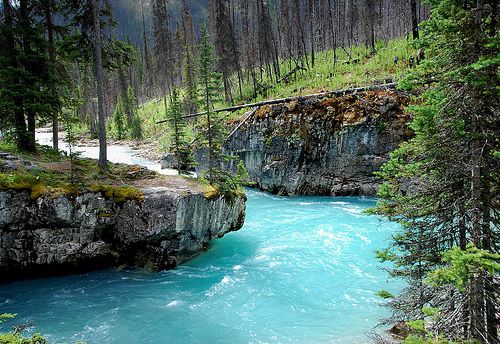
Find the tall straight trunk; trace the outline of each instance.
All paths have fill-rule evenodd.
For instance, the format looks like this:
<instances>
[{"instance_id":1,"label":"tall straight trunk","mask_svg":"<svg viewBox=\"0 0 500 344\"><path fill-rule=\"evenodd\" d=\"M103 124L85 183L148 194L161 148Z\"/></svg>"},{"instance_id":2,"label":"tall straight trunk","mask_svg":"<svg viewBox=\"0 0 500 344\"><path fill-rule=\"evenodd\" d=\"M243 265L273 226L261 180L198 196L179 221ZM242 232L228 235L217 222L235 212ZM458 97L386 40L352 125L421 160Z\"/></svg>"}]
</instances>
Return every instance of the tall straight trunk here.
<instances>
[{"instance_id":1,"label":"tall straight trunk","mask_svg":"<svg viewBox=\"0 0 500 344\"><path fill-rule=\"evenodd\" d=\"M57 81L55 77L56 69L56 54L54 42L54 28L52 16L53 10L53 0L46 0L45 5L45 14L48 43L49 63L50 72L51 78L49 86L49 90L54 103L58 103L58 97L56 83ZM59 106L55 106L53 110L54 111L52 121L53 143L53 147L56 151L58 148L58 139L59 141L58 132L59 131L58 116Z\"/></svg>"},{"instance_id":2,"label":"tall straight trunk","mask_svg":"<svg viewBox=\"0 0 500 344\"><path fill-rule=\"evenodd\" d=\"M474 102L473 108L471 112L472 119L473 151L471 174L471 217L472 215L471 234L472 242L476 248L482 248L483 225L482 200L482 186L483 172L482 168L484 152L480 136L482 131L481 128L479 115L485 110L477 106L478 102ZM480 270L473 273L471 278L469 292L469 309L470 315L468 339L482 342L485 337L485 322L484 293L485 289L484 278L485 272ZM482 50L482 45L480 40L482 36L481 28L481 24L483 20L483 0L477 0L476 31L476 38L474 51L477 56L481 56Z\"/></svg>"},{"instance_id":3,"label":"tall straight trunk","mask_svg":"<svg viewBox=\"0 0 500 344\"><path fill-rule=\"evenodd\" d=\"M333 5L331 0L328 0L328 11L329 15L328 26L331 31L332 39L332 44L334 61L334 68L336 67L337 61L337 35L335 26L333 20L334 16L332 12L332 7ZM339 22L339 18L338 7L337 5L335 12L335 17Z\"/></svg>"},{"instance_id":4,"label":"tall straight trunk","mask_svg":"<svg viewBox=\"0 0 500 344\"><path fill-rule=\"evenodd\" d=\"M465 217L466 211L463 203L461 203L458 210L458 214L459 220L458 224L459 234L459 244L462 251L466 250L467 243L466 226L466 221ZM462 313L463 325L462 327L463 335L467 335L468 331L468 327L469 311L468 304L465 304Z\"/></svg>"},{"instance_id":5,"label":"tall straight trunk","mask_svg":"<svg viewBox=\"0 0 500 344\"><path fill-rule=\"evenodd\" d=\"M211 115L210 108L209 77L205 76L204 84L205 90L205 107L207 120L208 132L208 150L209 148L208 157L208 171L209 181L212 186L213 180L213 166L212 168L213 160L213 147L212 130Z\"/></svg>"},{"instance_id":6,"label":"tall straight trunk","mask_svg":"<svg viewBox=\"0 0 500 344\"><path fill-rule=\"evenodd\" d=\"M122 100L127 118L127 125L129 128L132 124L133 120L133 115L132 110L129 105L127 91L128 93L128 87L127 82L123 68L123 64L119 61L117 70L118 74L119 94Z\"/></svg>"},{"instance_id":7,"label":"tall straight trunk","mask_svg":"<svg viewBox=\"0 0 500 344\"><path fill-rule=\"evenodd\" d=\"M494 277L487 273L485 280L486 314L486 323L487 343L498 343L498 327L497 329L498 322L496 316L496 309L495 302L498 291L495 288ZM483 236L483 246L482 248L491 252L492 248L491 235L492 237L491 226L491 192L490 194L491 183L490 178L491 174L489 168L484 168L483 172L482 199L482 206L483 226L482 230ZM485 155L489 157L491 153L489 149L485 149Z\"/></svg>"},{"instance_id":8,"label":"tall straight trunk","mask_svg":"<svg viewBox=\"0 0 500 344\"><path fill-rule=\"evenodd\" d=\"M105 114L105 104L103 67L102 56L102 41L100 22L100 7L99 0L92 0L94 29L94 43L95 63L98 97L98 124L99 132L98 130L99 142L99 167L102 169L106 169L107 161L107 148L106 137Z\"/></svg>"},{"instance_id":9,"label":"tall straight trunk","mask_svg":"<svg viewBox=\"0 0 500 344\"><path fill-rule=\"evenodd\" d=\"M30 39L31 38L29 33L31 28L29 22L30 15L28 5L28 0L19 0L19 22L22 28L23 33L22 38L22 42L24 53L28 56L32 55L32 43ZM23 146L24 150L31 151L36 151L35 138L35 131L36 127L35 116L35 112L28 107L23 106L26 117L28 122L27 131L23 133ZM24 65L24 68L27 68L29 71L29 65ZM24 114L23 116L23 122L24 120ZM22 100L20 103L22 104Z\"/></svg>"},{"instance_id":10,"label":"tall straight trunk","mask_svg":"<svg viewBox=\"0 0 500 344\"><path fill-rule=\"evenodd\" d=\"M149 97L151 96L151 91L150 91L153 85L152 79L151 76L151 65L148 47L148 46L145 21L144 10L144 5L141 6L142 14L143 37L144 49L144 62L145 70L144 75L145 73L146 89L146 96Z\"/></svg>"},{"instance_id":11,"label":"tall straight trunk","mask_svg":"<svg viewBox=\"0 0 500 344\"><path fill-rule=\"evenodd\" d=\"M419 37L418 21L417 8L417 0L410 0L411 13L412 31L413 39L418 39Z\"/></svg>"},{"instance_id":12,"label":"tall straight trunk","mask_svg":"<svg viewBox=\"0 0 500 344\"><path fill-rule=\"evenodd\" d=\"M482 145L479 138L474 138L474 146L471 176L471 216L472 214L471 235L472 242L476 248L482 248L482 228L481 195L481 173L482 175L481 165L482 161L481 156L481 149ZM469 294L469 328L468 339L482 341L484 333L484 286L483 271L477 271L472 274L470 283ZM478 110L472 112L473 120L472 128L474 135L478 135L479 129L477 114Z\"/></svg>"},{"instance_id":13,"label":"tall straight trunk","mask_svg":"<svg viewBox=\"0 0 500 344\"><path fill-rule=\"evenodd\" d=\"M311 55L311 67L314 68L315 62L315 49L314 44L315 46L314 37L314 33L315 15L314 0L308 0L309 21L310 27L309 26L310 35Z\"/></svg>"}]
</instances>

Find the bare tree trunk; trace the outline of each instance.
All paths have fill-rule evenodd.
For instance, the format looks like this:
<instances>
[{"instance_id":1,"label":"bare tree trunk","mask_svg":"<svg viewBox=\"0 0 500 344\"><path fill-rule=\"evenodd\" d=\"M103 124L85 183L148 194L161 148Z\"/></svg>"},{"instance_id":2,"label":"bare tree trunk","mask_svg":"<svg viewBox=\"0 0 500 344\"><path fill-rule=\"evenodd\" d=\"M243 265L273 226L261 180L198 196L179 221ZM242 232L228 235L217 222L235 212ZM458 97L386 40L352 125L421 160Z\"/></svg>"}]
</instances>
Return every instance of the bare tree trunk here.
<instances>
[{"instance_id":1,"label":"bare tree trunk","mask_svg":"<svg viewBox=\"0 0 500 344\"><path fill-rule=\"evenodd\" d=\"M106 169L107 161L107 151L105 117L104 100L105 102L102 54L102 42L100 22L100 9L99 0L92 0L94 28L94 41L96 76L97 80L98 102L98 119L99 133L98 131L99 139L99 167L102 169Z\"/></svg>"},{"instance_id":2,"label":"bare tree trunk","mask_svg":"<svg viewBox=\"0 0 500 344\"><path fill-rule=\"evenodd\" d=\"M498 327L497 329L498 322L496 316L496 311L495 300L496 302L498 292L495 288L494 277L487 273L485 280L486 316L486 323L487 343L498 343ZM490 191L491 185L490 177L491 175L490 171L485 169L483 172L482 201L483 226L482 230L483 234L483 249L492 251L492 246L491 239L492 235L491 228L491 195ZM489 149L486 149L485 155L489 157L491 153Z\"/></svg>"},{"instance_id":3,"label":"bare tree trunk","mask_svg":"<svg viewBox=\"0 0 500 344\"><path fill-rule=\"evenodd\" d=\"M459 244L462 251L466 250L467 243L466 228L465 217L466 211L464 207L463 203L461 203L458 210L458 216L460 217L458 225L459 229ZM469 310L468 304L465 304L462 311L463 326L462 327L463 334L466 336L468 332L468 328Z\"/></svg>"},{"instance_id":4,"label":"bare tree trunk","mask_svg":"<svg viewBox=\"0 0 500 344\"><path fill-rule=\"evenodd\" d=\"M153 82L151 76L151 65L148 47L148 42L147 38L145 21L144 10L144 5L141 6L143 35L144 51L144 63L145 69L144 73L145 75L146 91L145 93L148 98L151 97L151 89L153 86Z\"/></svg>"},{"instance_id":5,"label":"bare tree trunk","mask_svg":"<svg viewBox=\"0 0 500 344\"><path fill-rule=\"evenodd\" d=\"M22 42L24 54L28 56L32 55L32 48L31 35L29 34L30 28L29 20L30 16L28 5L29 5L27 0L19 0L19 22L22 28L23 33ZM26 114L27 122L27 131L23 135L23 145L25 150L30 151L36 151L35 136L36 123L35 120L35 111L29 107L22 107L24 108L23 121ZM24 65L25 68L29 69L30 65Z\"/></svg>"},{"instance_id":6,"label":"bare tree trunk","mask_svg":"<svg viewBox=\"0 0 500 344\"><path fill-rule=\"evenodd\" d=\"M471 174L471 195L472 207L471 211L472 217L471 235L474 246L478 248L482 247L482 230L481 191L481 143L479 138L474 138L473 164ZM471 277L469 293L469 329L468 338L472 340L477 340L481 342L484 331L484 286L483 271L475 271ZM477 111L472 112L473 120L473 133L477 135L479 128L478 124Z\"/></svg>"},{"instance_id":7,"label":"bare tree trunk","mask_svg":"<svg viewBox=\"0 0 500 344\"><path fill-rule=\"evenodd\" d=\"M315 6L314 1L316 0L308 0L309 23L310 25L309 30L310 35L311 55L311 67L314 68L315 62L315 49L314 44L315 46L314 37L315 13Z\"/></svg>"},{"instance_id":8,"label":"bare tree trunk","mask_svg":"<svg viewBox=\"0 0 500 344\"><path fill-rule=\"evenodd\" d=\"M54 28L52 16L53 8L53 0L46 0L45 7L45 12L48 43L48 48L50 69L50 73L52 78L50 82L49 89L54 102L58 102L58 97L57 92L55 75L56 71L56 55L54 41ZM59 105L54 110L52 121L53 143L53 147L56 151L58 148L58 139L59 141L58 133L59 129L58 120Z\"/></svg>"},{"instance_id":9,"label":"bare tree trunk","mask_svg":"<svg viewBox=\"0 0 500 344\"><path fill-rule=\"evenodd\" d=\"M412 27L412 31L413 39L418 39L419 37L418 20L417 11L417 7L416 0L410 0L411 13Z\"/></svg>"}]
</instances>

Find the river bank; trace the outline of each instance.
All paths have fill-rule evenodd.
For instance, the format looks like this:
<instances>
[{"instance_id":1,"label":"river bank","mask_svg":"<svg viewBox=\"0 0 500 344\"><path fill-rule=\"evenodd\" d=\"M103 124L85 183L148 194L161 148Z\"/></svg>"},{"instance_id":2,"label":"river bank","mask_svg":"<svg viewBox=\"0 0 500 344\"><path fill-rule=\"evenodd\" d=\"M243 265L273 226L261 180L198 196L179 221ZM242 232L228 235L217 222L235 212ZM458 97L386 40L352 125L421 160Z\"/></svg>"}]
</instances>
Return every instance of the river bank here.
<instances>
[{"instance_id":1,"label":"river bank","mask_svg":"<svg viewBox=\"0 0 500 344\"><path fill-rule=\"evenodd\" d=\"M109 163L105 171L98 168L96 161L88 158L71 159L67 156L41 146L36 153L17 155L14 147L0 155L0 281L8 281L19 278L65 274L123 265L146 267L152 270L160 270L173 268L206 250L209 241L241 228L245 217L245 194L241 191L227 196L197 179L187 177L161 175L137 164L153 164L134 155L129 147L121 146L110 146L110 160L123 159L130 164ZM79 147L83 155L97 154L98 150L93 147ZM5 144L2 149L10 149Z\"/></svg>"},{"instance_id":2,"label":"river bank","mask_svg":"<svg viewBox=\"0 0 500 344\"><path fill-rule=\"evenodd\" d=\"M177 171L173 169L162 169L160 164L163 154L157 152L157 144L132 141L116 141L110 140L108 143L108 160L113 163L134 164L140 165L164 175L178 175ZM97 159L99 152L99 145L98 140L89 138L85 136L77 141L73 148L74 151L80 153L82 157ZM36 137L37 142L42 145L52 147L52 132L47 128L43 129L37 130ZM59 136L59 149L67 153L69 152L69 147L64 139L65 133L60 131Z\"/></svg>"}]
</instances>

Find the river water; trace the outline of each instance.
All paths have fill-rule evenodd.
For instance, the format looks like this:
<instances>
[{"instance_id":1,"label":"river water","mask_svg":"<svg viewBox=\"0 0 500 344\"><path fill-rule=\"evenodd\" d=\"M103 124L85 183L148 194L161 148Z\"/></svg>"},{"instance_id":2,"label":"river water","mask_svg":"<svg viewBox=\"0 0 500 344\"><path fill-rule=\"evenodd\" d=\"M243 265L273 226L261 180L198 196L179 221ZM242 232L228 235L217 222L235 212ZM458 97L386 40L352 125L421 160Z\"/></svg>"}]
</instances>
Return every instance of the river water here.
<instances>
[{"instance_id":1,"label":"river water","mask_svg":"<svg viewBox=\"0 0 500 344\"><path fill-rule=\"evenodd\" d=\"M82 275L31 280L0 285L0 312L18 313L17 318L4 324L3 331L16 323L31 323L36 325L29 330L41 332L53 343L84 341L88 343L347 343L368 343L367 334L386 313L375 293L383 288L393 292L399 285L389 280L374 257L374 250L384 248L397 225L363 214L363 210L374 205L374 198L299 197L287 198L274 196L254 190L247 190L248 201L246 222L242 229L212 243L209 251L174 270L155 273L142 270L105 270Z\"/></svg>"},{"instance_id":2,"label":"river water","mask_svg":"<svg viewBox=\"0 0 500 344\"><path fill-rule=\"evenodd\" d=\"M125 145L109 145L107 148L107 153L108 161L115 163L121 163L134 165L135 164L144 166L161 174L170 175L177 175L178 171L171 169L162 169L159 163L141 157L138 152ZM83 157L88 158L97 159L99 155L99 146L74 146L72 151L79 153ZM52 132L36 132L36 141L42 145L52 146ZM69 154L69 145L63 140L59 140L59 149Z\"/></svg>"}]
</instances>

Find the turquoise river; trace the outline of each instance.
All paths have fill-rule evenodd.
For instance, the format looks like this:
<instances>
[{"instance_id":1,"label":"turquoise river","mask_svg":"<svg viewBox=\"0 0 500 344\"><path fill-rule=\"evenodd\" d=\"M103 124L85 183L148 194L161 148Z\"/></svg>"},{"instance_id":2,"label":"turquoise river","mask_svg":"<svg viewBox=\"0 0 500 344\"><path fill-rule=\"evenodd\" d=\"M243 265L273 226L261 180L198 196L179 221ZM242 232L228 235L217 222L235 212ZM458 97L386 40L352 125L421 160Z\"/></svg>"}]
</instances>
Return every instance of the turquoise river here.
<instances>
[{"instance_id":1,"label":"turquoise river","mask_svg":"<svg viewBox=\"0 0 500 344\"><path fill-rule=\"evenodd\" d=\"M247 217L244 228L213 242L209 251L172 271L153 273L142 270L105 270L82 275L32 280L0 285L0 312L18 313L17 318L1 325L4 332L17 323L30 323L29 332L41 332L52 343L155 343L368 343L367 335L387 313L375 293L382 289L394 290L400 284L389 279L374 256L374 251L386 245L397 225L363 214L363 210L374 205L374 199L366 198L303 197L283 198L248 189Z\"/></svg>"}]
</instances>

